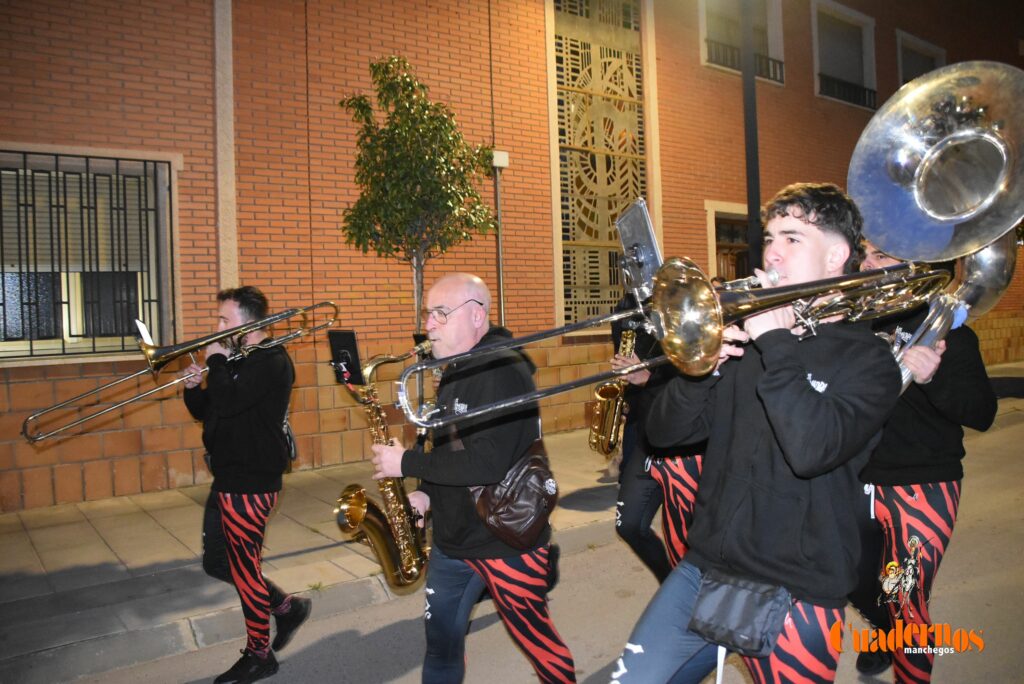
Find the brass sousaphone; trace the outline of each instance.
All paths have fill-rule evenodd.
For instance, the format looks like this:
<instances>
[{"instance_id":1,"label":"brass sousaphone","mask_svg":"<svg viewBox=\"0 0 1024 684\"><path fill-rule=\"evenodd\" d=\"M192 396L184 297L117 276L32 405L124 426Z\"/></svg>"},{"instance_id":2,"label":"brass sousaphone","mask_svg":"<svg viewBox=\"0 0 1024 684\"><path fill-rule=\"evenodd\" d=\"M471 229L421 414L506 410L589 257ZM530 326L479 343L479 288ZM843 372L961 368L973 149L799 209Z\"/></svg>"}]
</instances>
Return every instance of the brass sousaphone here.
<instances>
[{"instance_id":1,"label":"brass sousaphone","mask_svg":"<svg viewBox=\"0 0 1024 684\"><path fill-rule=\"evenodd\" d=\"M851 321L882 317L929 304L929 313L912 338L895 353L900 362L904 350L915 344L934 346L953 326L983 314L995 305L1012 278L1016 261L1016 246L1012 228L1024 218L1024 185L1021 172L1024 161L1024 71L1001 63L966 62L935 70L903 86L872 118L858 142L850 166L847 189L862 211L865 236L882 251L908 263L836 278L768 290L713 288L704 273L689 259L669 259L654 277L652 320L661 331L660 340L666 354L685 374L700 375L715 367L724 327L754 313L783 304L792 304L799 320L812 323L838 315ZM927 263L958 259L955 277L944 292L939 291L947 279L942 270L929 270ZM911 380L910 372L901 365L904 390Z\"/></svg>"},{"instance_id":2,"label":"brass sousaphone","mask_svg":"<svg viewBox=\"0 0 1024 684\"><path fill-rule=\"evenodd\" d=\"M904 349L915 344L934 346L953 326L982 315L993 308L1013 278L1017 249L1013 229L1024 216L1024 71L999 62L971 61L940 68L907 83L888 100L868 124L855 149L848 174L848 191L862 209L865 236L882 251L901 260L937 262L957 259L956 276L945 293L932 299L929 314ZM904 388L910 382L909 374L904 371Z\"/></svg>"}]
</instances>

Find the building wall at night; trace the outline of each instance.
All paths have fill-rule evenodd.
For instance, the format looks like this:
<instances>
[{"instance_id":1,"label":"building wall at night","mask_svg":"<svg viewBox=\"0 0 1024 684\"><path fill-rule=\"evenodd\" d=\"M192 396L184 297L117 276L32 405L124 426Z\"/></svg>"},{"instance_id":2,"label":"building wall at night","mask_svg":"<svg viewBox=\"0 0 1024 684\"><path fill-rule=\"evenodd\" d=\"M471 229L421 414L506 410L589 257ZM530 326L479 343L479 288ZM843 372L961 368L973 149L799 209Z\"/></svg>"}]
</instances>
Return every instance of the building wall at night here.
<instances>
[{"instance_id":1,"label":"building wall at night","mask_svg":"<svg viewBox=\"0 0 1024 684\"><path fill-rule=\"evenodd\" d=\"M561 256L551 97L554 0L455 0L376 3L281 0L68 1L13 0L0 6L0 146L2 150L168 160L173 170L171 268L175 338L163 344L190 340L214 330L217 289L242 283L263 287L274 311L330 299L342 309L339 327L357 331L363 356L407 351L415 323L411 269L407 264L362 253L344 243L341 215L359 194L353 179L357 127L337 102L349 94L370 92L369 63L392 53L407 57L434 99L450 104L468 141L508 151L511 162L501 175L505 324L518 335L558 326L561 309ZM200 431L173 390L118 411L78 435L30 444L19 435L28 414L142 367L140 354L0 360L0 510L14 510L152 491L207 482ZM643 0L642 12L648 96L648 189L664 255L687 255L713 271L714 233L709 230L708 208L746 206L742 84L738 71L701 63L701 15L714 0ZM817 0L780 0L767 3L778 10L784 83L759 79L756 87L762 201L786 184L804 179L844 184L850 156L873 110L817 95L812 28ZM983 15L964 2L849 0L841 5L873 20L874 80L879 105L898 89L897 31L944 49L946 63L985 58L1024 67L1024 31L1015 2L993 2ZM366 459L370 440L362 410L335 381L324 335L288 346L299 370L290 416L299 444L299 469ZM606 330L554 339L531 351L543 387L603 370L612 351ZM976 323L987 362L1024 360L1024 267L1018 265L1016 278L997 308ZM427 263L426 285L450 270L475 272L497 288L496 237L485 234ZM582 388L544 401L541 412L549 432L587 426L590 390ZM225 199L218 157L217 97L232 104L234 195ZM231 87L226 100L216 67L217 7L230 14ZM397 366L381 367L381 399L391 403ZM116 394L123 397L154 386L146 377ZM221 280L227 263L236 264L237 283ZM488 179L479 190L493 204L494 186ZM224 198L236 219L228 223Z\"/></svg>"}]
</instances>

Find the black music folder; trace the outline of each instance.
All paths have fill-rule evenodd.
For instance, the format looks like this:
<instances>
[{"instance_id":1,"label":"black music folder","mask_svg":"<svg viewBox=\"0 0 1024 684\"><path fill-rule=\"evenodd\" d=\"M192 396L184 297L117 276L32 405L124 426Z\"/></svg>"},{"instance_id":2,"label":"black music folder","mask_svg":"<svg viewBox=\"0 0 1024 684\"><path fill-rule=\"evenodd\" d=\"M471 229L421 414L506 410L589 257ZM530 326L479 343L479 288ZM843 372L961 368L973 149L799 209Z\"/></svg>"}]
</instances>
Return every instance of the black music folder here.
<instances>
[{"instance_id":1,"label":"black music folder","mask_svg":"<svg viewBox=\"0 0 1024 684\"><path fill-rule=\"evenodd\" d=\"M355 385L364 385L365 381L362 374L354 331L346 330L328 330L328 336L332 359L331 364L335 371L336 378L339 383Z\"/></svg>"}]
</instances>

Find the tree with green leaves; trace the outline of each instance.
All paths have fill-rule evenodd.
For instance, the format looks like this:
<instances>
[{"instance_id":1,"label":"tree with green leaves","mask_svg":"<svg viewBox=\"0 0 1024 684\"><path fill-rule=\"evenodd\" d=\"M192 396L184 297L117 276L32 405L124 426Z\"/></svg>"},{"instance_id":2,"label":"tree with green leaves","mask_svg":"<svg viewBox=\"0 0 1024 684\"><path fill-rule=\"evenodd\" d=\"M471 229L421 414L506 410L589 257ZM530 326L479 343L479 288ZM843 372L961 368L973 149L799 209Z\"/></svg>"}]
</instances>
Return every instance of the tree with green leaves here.
<instances>
[{"instance_id":1,"label":"tree with green leaves","mask_svg":"<svg viewBox=\"0 0 1024 684\"><path fill-rule=\"evenodd\" d=\"M427 86L418 80L405 58L393 56L371 63L370 70L383 120L380 124L368 96L354 95L339 101L360 127L354 177L362 192L356 202L344 211L345 241L366 253L372 248L380 257L395 257L413 267L417 333L421 331L420 311L422 307L424 269L427 261L479 232L485 233L495 227L491 211L483 202L473 184L490 173L492 150L486 146L472 146L466 142L448 105L429 100Z\"/></svg>"}]
</instances>

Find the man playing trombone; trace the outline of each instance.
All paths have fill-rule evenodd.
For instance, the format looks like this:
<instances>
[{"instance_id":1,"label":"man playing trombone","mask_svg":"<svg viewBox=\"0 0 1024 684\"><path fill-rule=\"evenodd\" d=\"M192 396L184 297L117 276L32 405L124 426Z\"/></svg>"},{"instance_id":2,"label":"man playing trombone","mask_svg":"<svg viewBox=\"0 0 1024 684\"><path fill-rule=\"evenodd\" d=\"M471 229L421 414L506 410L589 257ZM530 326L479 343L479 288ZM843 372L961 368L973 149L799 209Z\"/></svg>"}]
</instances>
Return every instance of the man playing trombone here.
<instances>
[{"instance_id":1,"label":"man playing trombone","mask_svg":"<svg viewBox=\"0 0 1024 684\"><path fill-rule=\"evenodd\" d=\"M393 444L373 445L375 478L410 476L422 478L419 489L409 494L409 503L420 516L433 510L433 541L426 579L425 625L427 646L422 679L425 684L462 682L465 672L465 639L472 608L487 589L500 617L542 682L575 682L573 657L555 628L548 610L547 595L555 570L550 548L550 527L543 531L532 549L523 550L507 545L487 528L478 515L469 486L498 483L540 435L537 404L531 403L514 412L468 420L435 432L430 453ZM512 338L509 330L489 324L491 297L486 284L477 276L458 273L443 277L433 285L426 298L425 326L435 359L443 359ZM534 390L532 361L520 350L510 350L447 364L439 385L437 404L443 415L459 414Z\"/></svg>"},{"instance_id":2,"label":"man playing trombone","mask_svg":"<svg viewBox=\"0 0 1024 684\"><path fill-rule=\"evenodd\" d=\"M717 370L701 379L674 378L653 404L648 422L649 439L662 446L708 439L686 558L669 575L636 625L613 672L613 681L634 683L699 682L715 667L717 642L738 649L754 626L753 619L722 623L722 603L743 599L741 615L773 614L772 626L743 659L756 682L834 681L839 654L828 638L831 626L842 621L846 595L856 582L854 563L858 534L853 506L857 477L878 439L879 430L898 397L901 376L888 348L864 323L819 325L816 335L805 337L791 305L748 316L741 328L727 328ZM854 203L836 185L807 183L785 187L764 207L764 269L774 271L779 286L802 284L851 272L856 262L862 220ZM764 271L757 271L762 285L770 280Z\"/></svg>"},{"instance_id":3,"label":"man playing trombone","mask_svg":"<svg viewBox=\"0 0 1024 684\"><path fill-rule=\"evenodd\" d=\"M295 374L290 358L282 345L268 346L269 333L261 327L241 335L233 344L214 341L205 348L206 369L194 363L185 370L185 404L193 417L203 422L203 438L213 479L203 522L203 568L209 576L233 584L239 596L247 632L246 648L234 666L216 678L215 682L252 682L274 675L279 667L273 652L284 648L310 614L311 600L287 594L263 576L261 567L263 539L267 522L277 500L292 449L283 427ZM266 318L269 303L260 290L250 285L218 292L218 331L226 331ZM273 612L277 626L276 638L270 643L270 616ZM203 371L209 370L205 388L201 387Z\"/></svg>"},{"instance_id":4,"label":"man playing trombone","mask_svg":"<svg viewBox=\"0 0 1024 684\"><path fill-rule=\"evenodd\" d=\"M628 409L622 441L622 463L619 475L619 488L616 503L616 531L661 583L686 553L686 535L691 524L704 444L681 445L668 449L653 449L647 439L645 423L651 402L667 381L679 373L672 365L666 364L652 371L642 370L625 376L628 383L625 393ZM629 357L616 353L611 362L612 368L618 370L659 355L662 351L656 338L637 326L635 352ZM615 321L611 324L614 347L618 349L623 330L630 322ZM662 539L650 527L659 507L662 511ZM616 308L635 308L635 297L628 293Z\"/></svg>"}]
</instances>

